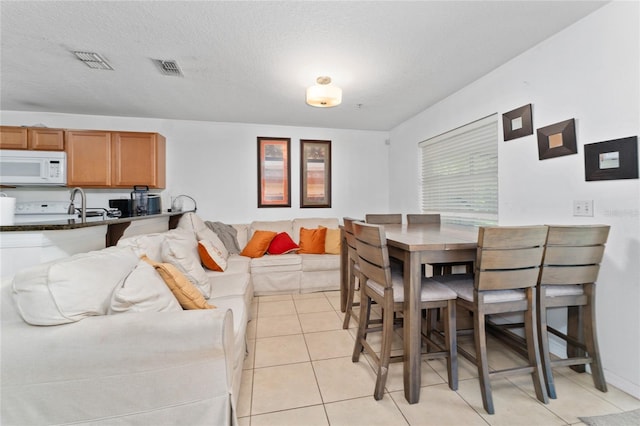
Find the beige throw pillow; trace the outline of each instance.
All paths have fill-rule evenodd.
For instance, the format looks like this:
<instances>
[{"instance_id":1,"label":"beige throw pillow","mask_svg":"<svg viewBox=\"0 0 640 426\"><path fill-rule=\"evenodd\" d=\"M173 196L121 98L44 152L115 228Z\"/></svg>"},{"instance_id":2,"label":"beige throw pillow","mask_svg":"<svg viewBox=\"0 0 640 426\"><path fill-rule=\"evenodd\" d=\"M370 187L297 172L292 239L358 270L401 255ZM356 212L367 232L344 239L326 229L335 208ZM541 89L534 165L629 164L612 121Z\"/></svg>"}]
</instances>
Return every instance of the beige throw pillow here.
<instances>
[{"instance_id":1,"label":"beige throw pillow","mask_svg":"<svg viewBox=\"0 0 640 426\"><path fill-rule=\"evenodd\" d=\"M196 309L213 309L217 307L208 304L200 291L173 265L169 263L161 263L155 262L144 255L142 259L152 265L158 272L175 297L183 308L187 310Z\"/></svg>"}]
</instances>

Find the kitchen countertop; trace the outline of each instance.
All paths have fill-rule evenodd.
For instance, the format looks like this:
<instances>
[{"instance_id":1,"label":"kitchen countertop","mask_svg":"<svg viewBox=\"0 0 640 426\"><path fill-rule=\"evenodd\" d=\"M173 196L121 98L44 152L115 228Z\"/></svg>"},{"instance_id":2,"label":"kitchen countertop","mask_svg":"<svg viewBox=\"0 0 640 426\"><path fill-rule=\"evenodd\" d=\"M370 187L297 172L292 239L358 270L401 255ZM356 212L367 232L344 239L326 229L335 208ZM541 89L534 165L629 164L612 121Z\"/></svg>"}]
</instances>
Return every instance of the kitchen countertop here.
<instances>
[{"instance_id":1,"label":"kitchen countertop","mask_svg":"<svg viewBox=\"0 0 640 426\"><path fill-rule=\"evenodd\" d=\"M179 216L189 211L179 211L175 212L166 212L155 214L142 216L122 217L107 218L99 217L90 217L86 219L86 222L82 222L80 218L76 219L62 220L58 221L40 222L35 221L26 223L0 226L0 232L19 231L39 231L62 230L66 230L97 226L121 224L129 223L134 221L145 220L156 218L170 218L174 216Z\"/></svg>"}]
</instances>

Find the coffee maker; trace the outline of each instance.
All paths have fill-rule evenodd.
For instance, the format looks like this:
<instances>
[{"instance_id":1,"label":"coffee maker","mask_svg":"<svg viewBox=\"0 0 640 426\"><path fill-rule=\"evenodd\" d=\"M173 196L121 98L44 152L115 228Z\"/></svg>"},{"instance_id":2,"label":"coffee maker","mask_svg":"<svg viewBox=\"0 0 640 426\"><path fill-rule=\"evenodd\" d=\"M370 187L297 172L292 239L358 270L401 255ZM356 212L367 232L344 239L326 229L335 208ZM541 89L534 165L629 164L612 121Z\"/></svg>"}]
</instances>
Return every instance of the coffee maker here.
<instances>
[{"instance_id":1,"label":"coffee maker","mask_svg":"<svg viewBox=\"0 0 640 426\"><path fill-rule=\"evenodd\" d=\"M149 187L146 185L134 185L134 189L131 193L132 215L137 216L142 216L148 214L148 207Z\"/></svg>"}]
</instances>

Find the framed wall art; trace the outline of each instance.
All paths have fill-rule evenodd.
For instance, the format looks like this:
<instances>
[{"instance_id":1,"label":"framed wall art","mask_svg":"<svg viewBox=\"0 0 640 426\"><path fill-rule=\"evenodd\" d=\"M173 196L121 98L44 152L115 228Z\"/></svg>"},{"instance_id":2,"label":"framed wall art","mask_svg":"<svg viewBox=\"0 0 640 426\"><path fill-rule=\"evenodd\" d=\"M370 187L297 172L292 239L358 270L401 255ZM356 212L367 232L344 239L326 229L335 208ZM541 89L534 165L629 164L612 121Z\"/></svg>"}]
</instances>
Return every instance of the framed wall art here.
<instances>
[{"instance_id":1,"label":"framed wall art","mask_svg":"<svg viewBox=\"0 0 640 426\"><path fill-rule=\"evenodd\" d=\"M503 123L503 131L504 141L510 140L533 134L532 109L532 105L529 104L513 110L502 115Z\"/></svg>"},{"instance_id":2,"label":"framed wall art","mask_svg":"<svg viewBox=\"0 0 640 426\"><path fill-rule=\"evenodd\" d=\"M331 208L331 141L311 140L301 140L301 146L300 201L300 208Z\"/></svg>"},{"instance_id":3,"label":"framed wall art","mask_svg":"<svg viewBox=\"0 0 640 426\"><path fill-rule=\"evenodd\" d=\"M290 138L280 138L258 137L258 207L291 207L291 197L290 178L291 174L290 165Z\"/></svg>"},{"instance_id":4,"label":"framed wall art","mask_svg":"<svg viewBox=\"0 0 640 426\"><path fill-rule=\"evenodd\" d=\"M638 170L638 136L629 137L584 145L585 175L585 180L590 181L623 179L637 179L639 175Z\"/></svg>"},{"instance_id":5,"label":"framed wall art","mask_svg":"<svg viewBox=\"0 0 640 426\"><path fill-rule=\"evenodd\" d=\"M538 129L537 134L539 158L541 160L578 153L577 152L576 136L575 127L575 119L571 119Z\"/></svg>"}]
</instances>

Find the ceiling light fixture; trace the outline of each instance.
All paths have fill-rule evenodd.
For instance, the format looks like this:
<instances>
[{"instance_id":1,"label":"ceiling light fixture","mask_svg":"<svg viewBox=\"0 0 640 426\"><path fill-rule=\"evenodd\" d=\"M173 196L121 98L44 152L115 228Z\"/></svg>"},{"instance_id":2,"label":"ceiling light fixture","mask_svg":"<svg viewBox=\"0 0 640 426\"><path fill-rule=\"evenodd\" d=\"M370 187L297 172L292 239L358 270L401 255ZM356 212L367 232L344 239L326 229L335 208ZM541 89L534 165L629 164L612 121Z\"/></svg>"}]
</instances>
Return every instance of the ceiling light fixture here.
<instances>
[{"instance_id":1,"label":"ceiling light fixture","mask_svg":"<svg viewBox=\"0 0 640 426\"><path fill-rule=\"evenodd\" d=\"M98 53L92 52L76 51L71 52L80 60L84 63L89 67L93 69L113 70L110 64L107 63Z\"/></svg>"},{"instance_id":2,"label":"ceiling light fixture","mask_svg":"<svg viewBox=\"0 0 640 426\"><path fill-rule=\"evenodd\" d=\"M308 87L306 91L306 103L311 106L318 107L333 107L339 105L342 101L342 90L338 87L331 85L331 78L327 76L321 76L316 79L317 84L313 86Z\"/></svg>"}]
</instances>

